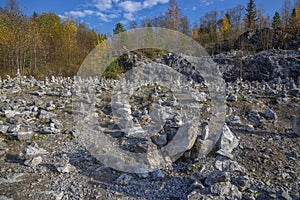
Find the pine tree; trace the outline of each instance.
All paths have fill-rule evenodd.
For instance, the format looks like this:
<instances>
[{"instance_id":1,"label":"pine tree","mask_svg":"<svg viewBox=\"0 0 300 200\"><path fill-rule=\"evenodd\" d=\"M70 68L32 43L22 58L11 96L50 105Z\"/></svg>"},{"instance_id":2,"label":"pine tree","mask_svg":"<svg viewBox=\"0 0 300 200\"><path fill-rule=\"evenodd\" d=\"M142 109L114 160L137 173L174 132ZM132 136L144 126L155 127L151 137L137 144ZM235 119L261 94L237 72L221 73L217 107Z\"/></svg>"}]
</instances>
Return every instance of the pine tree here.
<instances>
[{"instance_id":1,"label":"pine tree","mask_svg":"<svg viewBox=\"0 0 300 200\"><path fill-rule=\"evenodd\" d=\"M246 17L246 28L251 29L255 29L256 27L257 15L257 11L255 3L255 0L250 0L247 6L246 11L247 12Z\"/></svg>"},{"instance_id":2,"label":"pine tree","mask_svg":"<svg viewBox=\"0 0 300 200\"><path fill-rule=\"evenodd\" d=\"M281 26L281 21L280 16L278 12L275 12L272 23L272 28L275 29L279 29Z\"/></svg>"},{"instance_id":3,"label":"pine tree","mask_svg":"<svg viewBox=\"0 0 300 200\"><path fill-rule=\"evenodd\" d=\"M122 24L122 22L121 24L120 22L116 24L115 29L113 29L113 34L115 34L113 35L118 34L122 32L125 32L126 30Z\"/></svg>"}]
</instances>

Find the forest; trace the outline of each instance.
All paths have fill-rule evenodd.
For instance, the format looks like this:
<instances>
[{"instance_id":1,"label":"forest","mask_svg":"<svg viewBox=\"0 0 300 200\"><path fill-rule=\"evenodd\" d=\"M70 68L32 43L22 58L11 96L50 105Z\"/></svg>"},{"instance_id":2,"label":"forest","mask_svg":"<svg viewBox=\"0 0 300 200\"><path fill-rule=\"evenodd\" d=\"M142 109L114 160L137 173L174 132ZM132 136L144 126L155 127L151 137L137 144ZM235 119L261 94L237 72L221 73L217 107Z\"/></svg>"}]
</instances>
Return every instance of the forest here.
<instances>
[{"instance_id":1,"label":"forest","mask_svg":"<svg viewBox=\"0 0 300 200\"><path fill-rule=\"evenodd\" d=\"M110 36L93 30L84 23L80 23L69 17L62 19L56 14L51 12L45 13L38 13L34 12L31 16L27 16L20 8L16 0L8 0L5 6L0 8L0 72L1 76L9 75L14 76L18 74L40 78L53 75L62 76L74 76L83 61L90 51ZM257 7L254 0L249 0L248 5L238 5L230 9L222 11L213 11L206 13L200 18L198 22L191 23L186 15L185 16L175 0L170 0L168 8L165 12L153 18L145 18L139 22L133 21L126 27L118 22L113 30L113 34L117 34L128 29L143 27L161 27L179 31L190 36L195 40L205 47L213 44L234 41L242 34L247 31L264 29L279 30L294 35L300 35L300 0L296 0L293 4L290 0L284 0L281 10L277 12L272 16L266 16L261 8Z\"/></svg>"}]
</instances>

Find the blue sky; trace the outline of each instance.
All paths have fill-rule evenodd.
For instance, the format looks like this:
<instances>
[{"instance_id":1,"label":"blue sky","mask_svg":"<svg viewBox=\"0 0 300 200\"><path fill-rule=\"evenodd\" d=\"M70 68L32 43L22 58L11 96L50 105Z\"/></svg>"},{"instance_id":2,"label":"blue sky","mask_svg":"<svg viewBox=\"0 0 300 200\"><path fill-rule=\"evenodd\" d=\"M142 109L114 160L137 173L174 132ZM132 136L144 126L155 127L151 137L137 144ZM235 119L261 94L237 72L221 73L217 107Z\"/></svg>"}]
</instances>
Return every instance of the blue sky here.
<instances>
[{"instance_id":1,"label":"blue sky","mask_svg":"<svg viewBox=\"0 0 300 200\"><path fill-rule=\"evenodd\" d=\"M127 27L132 20L138 21L146 17L153 17L166 12L168 5L168 0L48 0L17 0L21 9L28 15L30 15L35 11L39 13L46 12L53 12L57 14L62 18L67 15L78 21L83 21L89 25L93 29L102 33L111 33L116 23L121 22ZM233 0L177 0L178 3L184 15L188 16L190 23L199 22L199 18L209 11L216 10L220 11L240 5L246 6L249 0L241 0L237 1ZM276 10L280 12L284 0L255 0L257 7L262 8L265 14L272 16ZM6 1L7 0L0 0L0 6L4 6Z\"/></svg>"}]
</instances>

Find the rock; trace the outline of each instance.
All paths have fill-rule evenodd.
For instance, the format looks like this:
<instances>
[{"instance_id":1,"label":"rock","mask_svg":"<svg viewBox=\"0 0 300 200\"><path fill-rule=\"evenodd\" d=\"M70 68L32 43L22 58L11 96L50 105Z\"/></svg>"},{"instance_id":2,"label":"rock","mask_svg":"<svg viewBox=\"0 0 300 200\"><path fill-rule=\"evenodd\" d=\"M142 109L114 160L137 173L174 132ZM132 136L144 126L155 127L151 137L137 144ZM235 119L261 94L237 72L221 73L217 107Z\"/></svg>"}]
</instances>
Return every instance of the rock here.
<instances>
[{"instance_id":1,"label":"rock","mask_svg":"<svg viewBox=\"0 0 300 200\"><path fill-rule=\"evenodd\" d=\"M12 200L14 199L1 195L0 196L0 200Z\"/></svg>"},{"instance_id":2,"label":"rock","mask_svg":"<svg viewBox=\"0 0 300 200\"><path fill-rule=\"evenodd\" d=\"M0 126L0 133L7 133L9 126L1 125Z\"/></svg>"},{"instance_id":3,"label":"rock","mask_svg":"<svg viewBox=\"0 0 300 200\"><path fill-rule=\"evenodd\" d=\"M189 189L191 190L200 189L201 190L205 188L202 183L198 181L194 181L194 182L190 187Z\"/></svg>"},{"instance_id":4,"label":"rock","mask_svg":"<svg viewBox=\"0 0 300 200\"><path fill-rule=\"evenodd\" d=\"M41 156L37 156L39 157L36 157L29 159L24 162L24 165L32 167L35 167L41 163L42 163L43 160Z\"/></svg>"},{"instance_id":5,"label":"rock","mask_svg":"<svg viewBox=\"0 0 300 200\"><path fill-rule=\"evenodd\" d=\"M227 172L223 172L218 170L216 170L210 174L205 180L205 182L204 180L205 185L210 186L215 185L213 184L221 182L225 182L229 181L229 177Z\"/></svg>"},{"instance_id":6,"label":"rock","mask_svg":"<svg viewBox=\"0 0 300 200\"><path fill-rule=\"evenodd\" d=\"M10 133L15 133L19 131L20 127L20 125L12 125L8 127L7 132Z\"/></svg>"},{"instance_id":7,"label":"rock","mask_svg":"<svg viewBox=\"0 0 300 200\"><path fill-rule=\"evenodd\" d=\"M222 128L222 130L220 138L218 142L218 149L220 149L216 152L219 154L230 158L234 157L231 154L233 150L234 149L238 146L239 142L235 135L234 135L226 124L224 124Z\"/></svg>"},{"instance_id":8,"label":"rock","mask_svg":"<svg viewBox=\"0 0 300 200\"><path fill-rule=\"evenodd\" d=\"M118 177L115 181L115 183L122 185L128 185L130 182L132 178L133 177L125 173L122 174L122 175Z\"/></svg>"},{"instance_id":9,"label":"rock","mask_svg":"<svg viewBox=\"0 0 300 200\"><path fill-rule=\"evenodd\" d=\"M243 127L244 125L245 124L241 121L239 116L234 116L228 123L229 126L238 126Z\"/></svg>"},{"instance_id":10,"label":"rock","mask_svg":"<svg viewBox=\"0 0 300 200\"><path fill-rule=\"evenodd\" d=\"M222 182L220 183L216 183L210 186L210 189L211 193L216 195L223 196L228 196L231 190L232 184L229 182Z\"/></svg>"},{"instance_id":11,"label":"rock","mask_svg":"<svg viewBox=\"0 0 300 200\"><path fill-rule=\"evenodd\" d=\"M269 108L265 111L265 117L268 119L273 120L277 119L277 115L274 111Z\"/></svg>"},{"instance_id":12,"label":"rock","mask_svg":"<svg viewBox=\"0 0 300 200\"><path fill-rule=\"evenodd\" d=\"M31 139L34 134L34 132L30 131L26 132L18 132L17 135L18 140L21 140L19 141L23 140L27 140Z\"/></svg>"},{"instance_id":13,"label":"rock","mask_svg":"<svg viewBox=\"0 0 300 200\"><path fill-rule=\"evenodd\" d=\"M152 140L154 144L156 144L158 146L163 146L167 144L167 135L165 134L159 135L159 133L156 137L156 135L151 137Z\"/></svg>"},{"instance_id":14,"label":"rock","mask_svg":"<svg viewBox=\"0 0 300 200\"><path fill-rule=\"evenodd\" d=\"M249 188L250 188L250 182L248 177L242 176L238 176L240 177L234 178L232 179L232 183L239 188L240 191L244 191Z\"/></svg>"},{"instance_id":15,"label":"rock","mask_svg":"<svg viewBox=\"0 0 300 200\"><path fill-rule=\"evenodd\" d=\"M8 149L6 148L0 148L0 156L6 155L4 154L6 153ZM0 144L1 144L1 143L0 142Z\"/></svg>"},{"instance_id":16,"label":"rock","mask_svg":"<svg viewBox=\"0 0 300 200\"><path fill-rule=\"evenodd\" d=\"M247 115L249 121L254 122L252 123L258 124L260 123L261 117L258 111L256 110L250 110Z\"/></svg>"},{"instance_id":17,"label":"rock","mask_svg":"<svg viewBox=\"0 0 300 200\"><path fill-rule=\"evenodd\" d=\"M51 111L55 110L56 106L52 103L54 102L49 102L47 103L46 104L45 108L47 111Z\"/></svg>"},{"instance_id":18,"label":"rock","mask_svg":"<svg viewBox=\"0 0 300 200\"><path fill-rule=\"evenodd\" d=\"M26 158L35 157L33 156L41 155L45 155L49 153L44 149L42 148L39 148L37 144L33 142L24 150L23 154L25 157Z\"/></svg>"},{"instance_id":19,"label":"rock","mask_svg":"<svg viewBox=\"0 0 300 200\"><path fill-rule=\"evenodd\" d=\"M231 95L230 94L227 98L227 101L237 101L238 100L238 96L234 94Z\"/></svg>"},{"instance_id":20,"label":"rock","mask_svg":"<svg viewBox=\"0 0 300 200\"><path fill-rule=\"evenodd\" d=\"M292 200L291 196L284 190L283 189L281 190L278 192L277 191L276 197L277 195L277 199L282 200Z\"/></svg>"},{"instance_id":21,"label":"rock","mask_svg":"<svg viewBox=\"0 0 300 200\"><path fill-rule=\"evenodd\" d=\"M237 172L241 174L245 174L246 173L246 169L235 161L229 160L228 158L221 156L217 156L216 160L215 158L214 166L217 170L221 171L226 172L236 173Z\"/></svg>"},{"instance_id":22,"label":"rock","mask_svg":"<svg viewBox=\"0 0 300 200\"><path fill-rule=\"evenodd\" d=\"M54 113L48 112L44 110L40 110L38 114L38 116L40 120L44 120L52 118L55 118L56 116L56 114Z\"/></svg>"},{"instance_id":23,"label":"rock","mask_svg":"<svg viewBox=\"0 0 300 200\"><path fill-rule=\"evenodd\" d=\"M61 132L60 129L56 129L56 128L52 126L53 127L49 127L43 126L42 128L41 126L40 133L45 134L59 134Z\"/></svg>"},{"instance_id":24,"label":"rock","mask_svg":"<svg viewBox=\"0 0 300 200\"><path fill-rule=\"evenodd\" d=\"M246 131L249 132L254 132L255 130L254 126L249 124L247 125L246 126Z\"/></svg>"},{"instance_id":25,"label":"rock","mask_svg":"<svg viewBox=\"0 0 300 200\"><path fill-rule=\"evenodd\" d=\"M155 170L151 173L151 177L155 180L160 180L164 178L165 176L163 172L159 169L156 170Z\"/></svg>"},{"instance_id":26,"label":"rock","mask_svg":"<svg viewBox=\"0 0 300 200\"><path fill-rule=\"evenodd\" d=\"M293 131L296 135L300 136L300 116L293 116L293 126L292 124Z\"/></svg>"},{"instance_id":27,"label":"rock","mask_svg":"<svg viewBox=\"0 0 300 200\"><path fill-rule=\"evenodd\" d=\"M76 168L72 165L69 163L68 163L63 166L57 166L56 168L58 172L63 173L68 173L76 171Z\"/></svg>"},{"instance_id":28,"label":"rock","mask_svg":"<svg viewBox=\"0 0 300 200\"><path fill-rule=\"evenodd\" d=\"M14 117L16 115L20 115L20 112L12 110L4 110L5 117L10 118Z\"/></svg>"}]
</instances>

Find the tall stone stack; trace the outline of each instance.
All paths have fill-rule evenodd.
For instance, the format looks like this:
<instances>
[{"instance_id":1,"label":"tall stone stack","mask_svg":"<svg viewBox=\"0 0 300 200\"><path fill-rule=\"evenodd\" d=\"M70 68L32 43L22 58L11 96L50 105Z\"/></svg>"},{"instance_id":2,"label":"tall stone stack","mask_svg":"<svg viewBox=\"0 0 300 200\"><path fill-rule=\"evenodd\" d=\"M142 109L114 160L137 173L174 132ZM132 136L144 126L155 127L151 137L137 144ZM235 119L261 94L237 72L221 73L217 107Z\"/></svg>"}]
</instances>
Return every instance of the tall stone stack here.
<instances>
[{"instance_id":1,"label":"tall stone stack","mask_svg":"<svg viewBox=\"0 0 300 200\"><path fill-rule=\"evenodd\" d=\"M293 125L292 128L293 126L293 131L296 135L300 136L300 110L298 113L298 116L293 116Z\"/></svg>"}]
</instances>

